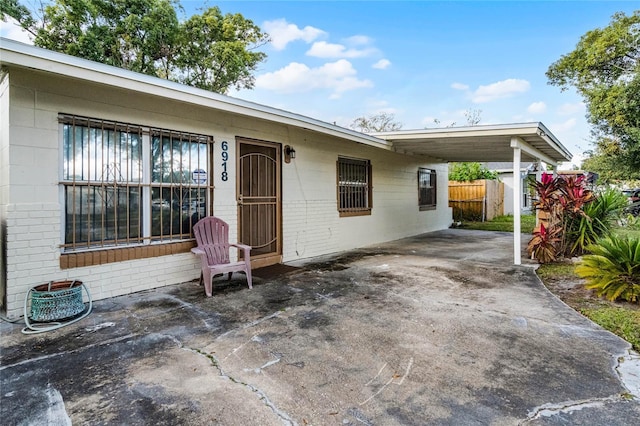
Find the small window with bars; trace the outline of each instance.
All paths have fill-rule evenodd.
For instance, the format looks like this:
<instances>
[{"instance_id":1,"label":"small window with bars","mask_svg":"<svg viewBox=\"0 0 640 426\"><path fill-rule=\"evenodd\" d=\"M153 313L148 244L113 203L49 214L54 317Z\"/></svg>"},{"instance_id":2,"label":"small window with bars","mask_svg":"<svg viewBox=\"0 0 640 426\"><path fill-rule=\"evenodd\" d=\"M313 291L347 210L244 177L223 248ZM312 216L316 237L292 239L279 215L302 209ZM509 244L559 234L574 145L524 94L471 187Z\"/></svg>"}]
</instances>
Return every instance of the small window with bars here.
<instances>
[{"instance_id":1,"label":"small window with bars","mask_svg":"<svg viewBox=\"0 0 640 426\"><path fill-rule=\"evenodd\" d=\"M64 201L64 251L71 252L91 249L148 244L152 242L172 242L191 239L192 226L201 217L207 214L207 208L212 192L208 151L212 142L211 138L206 136L149 128L128 124L68 115L60 115L62 146L61 184Z\"/></svg>"},{"instance_id":2,"label":"small window with bars","mask_svg":"<svg viewBox=\"0 0 640 426\"><path fill-rule=\"evenodd\" d=\"M366 215L371 214L372 202L371 169L371 165L369 160L354 159L343 157L339 157L337 164L338 186L338 210L341 216L349 216Z\"/></svg>"},{"instance_id":3,"label":"small window with bars","mask_svg":"<svg viewBox=\"0 0 640 426\"><path fill-rule=\"evenodd\" d=\"M436 183L436 171L431 169L423 168L418 168L418 183L419 205L419 210L428 210L435 209L437 204L436 191L437 186Z\"/></svg>"}]
</instances>

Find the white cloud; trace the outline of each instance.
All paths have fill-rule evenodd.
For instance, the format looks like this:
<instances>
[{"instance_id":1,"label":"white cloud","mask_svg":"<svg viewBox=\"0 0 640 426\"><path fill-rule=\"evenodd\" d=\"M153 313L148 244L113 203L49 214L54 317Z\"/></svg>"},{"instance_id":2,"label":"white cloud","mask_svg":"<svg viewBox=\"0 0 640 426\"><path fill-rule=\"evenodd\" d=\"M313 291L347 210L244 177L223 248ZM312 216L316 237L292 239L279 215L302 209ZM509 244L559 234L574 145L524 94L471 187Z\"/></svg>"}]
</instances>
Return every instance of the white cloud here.
<instances>
[{"instance_id":1,"label":"white cloud","mask_svg":"<svg viewBox=\"0 0 640 426\"><path fill-rule=\"evenodd\" d=\"M511 97L519 93L527 92L530 88L530 84L528 81L519 79L508 79L501 81L484 86L480 85L471 98L474 103L484 103L493 101L498 99Z\"/></svg>"},{"instance_id":2,"label":"white cloud","mask_svg":"<svg viewBox=\"0 0 640 426\"><path fill-rule=\"evenodd\" d=\"M566 103L562 105L558 108L558 114L561 115L570 115L578 113L583 113L585 109L585 104L582 102L579 102L575 103Z\"/></svg>"},{"instance_id":3,"label":"white cloud","mask_svg":"<svg viewBox=\"0 0 640 426\"><path fill-rule=\"evenodd\" d=\"M256 88L271 90L281 93L302 93L317 89L333 89L332 99L339 98L344 92L361 88L372 87L373 83L368 80L357 79L357 72L349 61L342 59L335 62L325 64L317 68L310 68L304 64L294 62L277 71L264 74L256 77Z\"/></svg>"},{"instance_id":4,"label":"white cloud","mask_svg":"<svg viewBox=\"0 0 640 426\"><path fill-rule=\"evenodd\" d=\"M575 118L571 118L561 123L555 123L550 127L553 128L554 135L557 132L566 132L575 128L577 124L577 120Z\"/></svg>"},{"instance_id":5,"label":"white cloud","mask_svg":"<svg viewBox=\"0 0 640 426\"><path fill-rule=\"evenodd\" d=\"M354 58L365 57L375 52L375 49L370 48L366 49L358 49L348 48L341 44L328 43L324 41L314 42L310 49L305 54L309 56L321 58Z\"/></svg>"},{"instance_id":6,"label":"white cloud","mask_svg":"<svg viewBox=\"0 0 640 426\"><path fill-rule=\"evenodd\" d=\"M263 25L264 31L270 35L272 46L278 50L282 50L286 47L288 43L298 40L302 40L308 43L326 35L326 32L311 26L307 26L302 29L300 29L297 25L288 23L284 18L271 21L265 21Z\"/></svg>"},{"instance_id":7,"label":"white cloud","mask_svg":"<svg viewBox=\"0 0 640 426\"><path fill-rule=\"evenodd\" d=\"M384 69L388 68L391 64L392 63L388 60L386 59L382 59L378 61L372 66L375 69Z\"/></svg>"},{"instance_id":8,"label":"white cloud","mask_svg":"<svg viewBox=\"0 0 640 426\"><path fill-rule=\"evenodd\" d=\"M456 90L460 90L464 91L469 89L469 86L465 84L456 82L456 83L451 84L451 86L450 87Z\"/></svg>"},{"instance_id":9,"label":"white cloud","mask_svg":"<svg viewBox=\"0 0 640 426\"><path fill-rule=\"evenodd\" d=\"M531 114L540 114L545 112L547 107L545 103L541 101L537 102L535 102L528 106L527 111Z\"/></svg>"},{"instance_id":10,"label":"white cloud","mask_svg":"<svg viewBox=\"0 0 640 426\"><path fill-rule=\"evenodd\" d=\"M362 35L355 35L357 36L353 36L346 39L346 43L352 45L367 45L371 44L373 40L370 37Z\"/></svg>"},{"instance_id":11,"label":"white cloud","mask_svg":"<svg viewBox=\"0 0 640 426\"><path fill-rule=\"evenodd\" d=\"M0 20L0 36L6 38L25 43L29 44L33 44L30 38L28 33L18 26L13 18L8 17L7 22Z\"/></svg>"}]
</instances>

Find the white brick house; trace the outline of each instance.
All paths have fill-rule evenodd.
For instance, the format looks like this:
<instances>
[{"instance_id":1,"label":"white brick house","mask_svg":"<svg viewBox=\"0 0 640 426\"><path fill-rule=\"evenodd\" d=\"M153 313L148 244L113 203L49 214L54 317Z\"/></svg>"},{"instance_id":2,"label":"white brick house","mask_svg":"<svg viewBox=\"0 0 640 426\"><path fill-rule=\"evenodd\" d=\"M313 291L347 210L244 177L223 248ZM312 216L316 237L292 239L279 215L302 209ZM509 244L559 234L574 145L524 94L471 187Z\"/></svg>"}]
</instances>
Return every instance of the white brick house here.
<instances>
[{"instance_id":1,"label":"white brick house","mask_svg":"<svg viewBox=\"0 0 640 426\"><path fill-rule=\"evenodd\" d=\"M3 39L0 43L0 260L0 308L9 318L21 315L25 294L35 285L58 279L82 279L96 300L186 281L199 277L199 262L193 254L190 227L199 214L217 215L231 225L231 240L253 245L252 262L257 266L292 261L446 228L452 223L447 200L447 156L432 157L426 149L400 150L391 140L364 134L295 114ZM559 161L568 155L553 145L547 155Z\"/></svg>"}]
</instances>

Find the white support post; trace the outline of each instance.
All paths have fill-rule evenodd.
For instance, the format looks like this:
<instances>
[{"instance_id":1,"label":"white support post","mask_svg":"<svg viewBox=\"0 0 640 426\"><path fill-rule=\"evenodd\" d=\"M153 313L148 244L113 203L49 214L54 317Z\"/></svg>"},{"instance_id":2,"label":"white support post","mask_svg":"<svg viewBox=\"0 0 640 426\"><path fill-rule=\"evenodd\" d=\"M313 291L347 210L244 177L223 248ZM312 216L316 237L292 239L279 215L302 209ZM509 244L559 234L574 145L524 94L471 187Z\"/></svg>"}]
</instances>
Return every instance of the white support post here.
<instances>
[{"instance_id":1,"label":"white support post","mask_svg":"<svg viewBox=\"0 0 640 426\"><path fill-rule=\"evenodd\" d=\"M521 228L522 182L520 178L521 149L516 138L513 138L511 145L513 148L513 177L514 175L513 196L514 226L513 232L514 238L513 242L514 258L514 265L521 265Z\"/></svg>"}]
</instances>

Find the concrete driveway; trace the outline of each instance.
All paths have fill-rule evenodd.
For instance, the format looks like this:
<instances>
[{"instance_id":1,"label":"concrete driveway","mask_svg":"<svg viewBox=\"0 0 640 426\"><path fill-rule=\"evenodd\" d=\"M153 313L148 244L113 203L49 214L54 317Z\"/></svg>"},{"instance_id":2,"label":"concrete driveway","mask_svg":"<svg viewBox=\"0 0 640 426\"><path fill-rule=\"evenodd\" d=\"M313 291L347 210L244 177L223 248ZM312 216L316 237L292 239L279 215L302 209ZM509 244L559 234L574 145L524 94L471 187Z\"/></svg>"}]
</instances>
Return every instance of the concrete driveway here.
<instances>
[{"instance_id":1,"label":"concrete driveway","mask_svg":"<svg viewBox=\"0 0 640 426\"><path fill-rule=\"evenodd\" d=\"M586 425L638 425L640 416L640 360L629 351L630 345L582 317L545 290L530 266L511 266L511 234L460 230L446 230L314 260L271 276L263 271L254 281L254 290L248 290L242 275L230 282L219 278L214 285L214 297L207 299L197 281L94 303L94 311L82 321L55 331L27 336L20 333L23 324L1 323L0 416L3 425L85 424L172 425Z\"/></svg>"}]
</instances>

